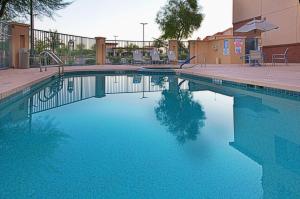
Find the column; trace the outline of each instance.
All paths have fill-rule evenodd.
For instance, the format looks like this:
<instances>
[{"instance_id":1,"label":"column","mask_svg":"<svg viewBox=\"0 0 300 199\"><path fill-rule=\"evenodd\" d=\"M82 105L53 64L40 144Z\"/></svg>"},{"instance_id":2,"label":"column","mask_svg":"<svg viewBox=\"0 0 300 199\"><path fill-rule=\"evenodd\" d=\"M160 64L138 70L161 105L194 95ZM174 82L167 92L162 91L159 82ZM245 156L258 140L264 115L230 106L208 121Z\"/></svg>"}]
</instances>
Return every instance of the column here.
<instances>
[{"instance_id":1,"label":"column","mask_svg":"<svg viewBox=\"0 0 300 199\"><path fill-rule=\"evenodd\" d=\"M96 64L98 65L102 65L106 64L106 47L105 42L106 44L106 38L102 37L97 37L95 38L96 40Z\"/></svg>"},{"instance_id":2,"label":"column","mask_svg":"<svg viewBox=\"0 0 300 199\"><path fill-rule=\"evenodd\" d=\"M17 23L13 22L14 23L10 23L11 34L10 43L10 67L15 68L21 68L19 61L19 52L21 48L29 49L29 28L30 26L26 24Z\"/></svg>"},{"instance_id":3,"label":"column","mask_svg":"<svg viewBox=\"0 0 300 199\"><path fill-rule=\"evenodd\" d=\"M190 40L189 43L189 47L190 57L196 56L196 48L195 50L196 46L196 41L194 41ZM192 64L196 64L196 59L194 59L189 62Z\"/></svg>"}]
</instances>

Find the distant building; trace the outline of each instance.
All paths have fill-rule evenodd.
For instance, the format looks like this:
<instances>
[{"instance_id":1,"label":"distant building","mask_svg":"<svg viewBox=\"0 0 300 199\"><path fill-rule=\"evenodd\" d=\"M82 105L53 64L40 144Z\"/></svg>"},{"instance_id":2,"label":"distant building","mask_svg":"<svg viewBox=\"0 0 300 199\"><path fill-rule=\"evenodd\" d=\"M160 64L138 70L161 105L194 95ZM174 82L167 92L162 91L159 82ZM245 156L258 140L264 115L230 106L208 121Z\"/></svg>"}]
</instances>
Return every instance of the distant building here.
<instances>
[{"instance_id":1,"label":"distant building","mask_svg":"<svg viewBox=\"0 0 300 199\"><path fill-rule=\"evenodd\" d=\"M208 36L203 39L203 41L215 40L215 39L219 38L223 38L227 36L233 36L233 28L231 28L233 27L229 28L221 32L219 32L211 36Z\"/></svg>"},{"instance_id":2,"label":"distant building","mask_svg":"<svg viewBox=\"0 0 300 199\"><path fill-rule=\"evenodd\" d=\"M233 28L229 28L210 36L205 37L203 40L198 39L189 41L190 57L196 56L196 59L191 60L191 64L204 64L202 63L211 64L243 64L245 60L241 58L245 53L245 37L233 36Z\"/></svg>"},{"instance_id":3,"label":"distant building","mask_svg":"<svg viewBox=\"0 0 300 199\"><path fill-rule=\"evenodd\" d=\"M300 0L233 0L233 30L235 36L239 36L243 35L248 37L248 45L251 45L251 43L255 37L261 38L261 45L263 48L264 53L266 53L267 61L270 62L272 54L279 53L283 53L287 47L289 50L288 56L289 58L289 62L300 63ZM279 26L279 29L260 34L260 33L241 34L234 31L246 23L254 19L265 19L269 22L275 25Z\"/></svg>"}]
</instances>

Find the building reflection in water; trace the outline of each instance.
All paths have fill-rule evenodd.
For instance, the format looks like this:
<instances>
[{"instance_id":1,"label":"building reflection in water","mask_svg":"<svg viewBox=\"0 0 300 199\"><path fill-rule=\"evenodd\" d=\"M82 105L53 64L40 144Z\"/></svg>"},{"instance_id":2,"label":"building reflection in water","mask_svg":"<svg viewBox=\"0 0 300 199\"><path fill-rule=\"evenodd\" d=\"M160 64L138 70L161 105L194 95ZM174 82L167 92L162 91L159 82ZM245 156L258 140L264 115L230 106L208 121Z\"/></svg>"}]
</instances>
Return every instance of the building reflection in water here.
<instances>
[{"instance_id":1,"label":"building reflection in water","mask_svg":"<svg viewBox=\"0 0 300 199\"><path fill-rule=\"evenodd\" d=\"M250 97L248 96L239 96L234 98L234 142L229 144L261 165L263 170L262 184L264 192L264 198L300 198L300 116L300 102L286 99L267 96Z\"/></svg>"},{"instance_id":2,"label":"building reflection in water","mask_svg":"<svg viewBox=\"0 0 300 199\"><path fill-rule=\"evenodd\" d=\"M296 199L300 198L300 111L300 102L298 98L286 98L278 97L266 94L261 94L244 89L242 89L214 84L203 81L198 81L192 80L189 84L190 89L196 91L208 90L230 96L234 98L234 141L229 143L229 145L259 164L261 165L263 174L262 179L263 194L265 199L280 199L285 198L292 199Z\"/></svg>"}]
</instances>

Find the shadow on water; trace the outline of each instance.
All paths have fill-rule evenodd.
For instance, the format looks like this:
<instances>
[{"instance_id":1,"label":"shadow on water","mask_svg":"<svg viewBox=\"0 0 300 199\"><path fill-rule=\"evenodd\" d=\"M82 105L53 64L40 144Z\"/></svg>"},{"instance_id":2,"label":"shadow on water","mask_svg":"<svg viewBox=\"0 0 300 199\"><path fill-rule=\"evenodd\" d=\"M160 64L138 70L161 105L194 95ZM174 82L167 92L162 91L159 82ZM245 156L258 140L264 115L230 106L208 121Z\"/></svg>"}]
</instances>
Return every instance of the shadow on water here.
<instances>
[{"instance_id":1,"label":"shadow on water","mask_svg":"<svg viewBox=\"0 0 300 199\"><path fill-rule=\"evenodd\" d=\"M69 137L58 129L55 122L53 118L47 117L42 117L34 120L31 124L27 121L21 121L17 123L12 124L12 123L0 127L0 143L1 149L3 153L0 156L0 161L7 163L0 165L1 171L8 171L4 173L15 170L12 167L6 168L5 169L5 165L14 165L18 168L21 168L25 173L33 169L36 174L39 172L34 168L41 168L49 169L54 168L55 165L50 165L48 164L47 160L49 160L55 152L58 147ZM47 162L43 167L40 167L45 161Z\"/></svg>"},{"instance_id":2,"label":"shadow on water","mask_svg":"<svg viewBox=\"0 0 300 199\"><path fill-rule=\"evenodd\" d=\"M187 90L180 90L177 78L170 80L170 86L169 90L162 90L162 96L158 104L155 108L156 118L160 121L162 125L168 127L168 131L176 137L177 141L181 144L183 144L189 140L196 140L201 128L205 126L204 120L206 119L205 114L202 107L198 102L194 101L193 96L191 92Z\"/></svg>"},{"instance_id":3,"label":"shadow on water","mask_svg":"<svg viewBox=\"0 0 300 199\"><path fill-rule=\"evenodd\" d=\"M0 198L11 198L12 193L19 197L25 193L29 193L31 190L32 182L42 182L46 181L47 173L59 173L58 166L59 162L55 158L55 154L60 146L68 139L68 136L58 129L57 125L58 125L52 117L37 117L33 119L30 113L30 109L28 106L30 103L30 98L26 97L7 106L0 111L0 163L1 176L0 179Z\"/></svg>"}]
</instances>

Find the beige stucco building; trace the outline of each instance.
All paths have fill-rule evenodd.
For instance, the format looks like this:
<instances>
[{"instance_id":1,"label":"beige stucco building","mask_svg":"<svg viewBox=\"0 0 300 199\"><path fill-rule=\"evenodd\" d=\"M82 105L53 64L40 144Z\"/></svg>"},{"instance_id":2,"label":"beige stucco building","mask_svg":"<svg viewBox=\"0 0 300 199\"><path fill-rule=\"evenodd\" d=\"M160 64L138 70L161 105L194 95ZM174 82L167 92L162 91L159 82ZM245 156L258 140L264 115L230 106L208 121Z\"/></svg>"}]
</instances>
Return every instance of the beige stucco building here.
<instances>
[{"instance_id":1,"label":"beige stucco building","mask_svg":"<svg viewBox=\"0 0 300 199\"><path fill-rule=\"evenodd\" d=\"M241 58L245 53L245 37L241 36L233 36L233 28L229 28L222 32L217 33L211 36L207 36L205 39L201 40L200 39L194 40L190 40L189 43L190 57L196 56L196 58L190 61L193 64L241 64L245 61Z\"/></svg>"},{"instance_id":2,"label":"beige stucco building","mask_svg":"<svg viewBox=\"0 0 300 199\"><path fill-rule=\"evenodd\" d=\"M272 54L277 53L283 53L287 47L289 50L288 56L289 58L289 62L295 62L300 63L300 1L298 0L233 0L233 25L234 31L246 23L250 21L254 18L259 19L265 19L269 22L275 25L279 26L279 29L260 34L260 33L241 34L234 32L234 35L243 35L249 37L261 37L261 45L268 61L270 61Z\"/></svg>"}]
</instances>

